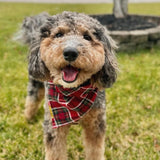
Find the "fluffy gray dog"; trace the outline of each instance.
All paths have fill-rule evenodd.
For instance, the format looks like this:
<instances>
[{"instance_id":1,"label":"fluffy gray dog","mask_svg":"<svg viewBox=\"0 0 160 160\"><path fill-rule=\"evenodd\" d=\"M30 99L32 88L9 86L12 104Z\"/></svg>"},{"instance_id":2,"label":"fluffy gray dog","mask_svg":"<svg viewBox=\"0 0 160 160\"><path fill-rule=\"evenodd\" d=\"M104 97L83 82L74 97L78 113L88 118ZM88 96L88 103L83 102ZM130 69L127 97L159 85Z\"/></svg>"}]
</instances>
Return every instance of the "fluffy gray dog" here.
<instances>
[{"instance_id":1,"label":"fluffy gray dog","mask_svg":"<svg viewBox=\"0 0 160 160\"><path fill-rule=\"evenodd\" d=\"M39 105L44 96L44 87L45 89L45 104L44 129L45 151L46 152L45 159L48 160L67 160L66 141L67 134L71 125L75 123L82 125L83 131L86 160L105 160L104 151L106 120L106 108L105 93L104 89L112 86L116 79L117 75L117 62L114 53L116 46L114 42L108 34L106 29L95 19L84 14L72 12L62 12L64 13L51 16L45 13L35 16L26 18L23 23L21 33L19 38L25 43L29 45L30 50L29 59L29 76L28 95L26 101L25 115L28 120L31 120L37 112Z\"/></svg>"}]
</instances>

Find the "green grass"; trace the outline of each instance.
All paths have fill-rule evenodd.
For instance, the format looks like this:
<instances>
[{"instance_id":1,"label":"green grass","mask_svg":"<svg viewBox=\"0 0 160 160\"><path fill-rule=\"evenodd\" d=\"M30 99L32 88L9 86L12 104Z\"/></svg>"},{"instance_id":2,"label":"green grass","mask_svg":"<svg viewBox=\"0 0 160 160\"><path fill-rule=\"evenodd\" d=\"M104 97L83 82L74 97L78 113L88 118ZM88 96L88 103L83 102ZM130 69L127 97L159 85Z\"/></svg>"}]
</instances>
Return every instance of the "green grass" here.
<instances>
[{"instance_id":1,"label":"green grass","mask_svg":"<svg viewBox=\"0 0 160 160\"><path fill-rule=\"evenodd\" d=\"M120 53L117 55L121 71L118 77L117 83L110 89L106 89L107 99L107 115L106 148L105 153L106 159L113 160L159 160L160 154L160 102L159 98L160 88L160 50L156 48L149 50L142 50L132 54L126 53ZM27 48L19 45L10 40L24 17L46 11L52 14L67 10L89 13L89 14L100 13L112 13L112 4L106 4L70 5L63 4L59 5L51 4L24 4L0 3L0 160L40 160L44 159L43 132L42 128L43 118L43 108L41 108L35 118L34 122L28 124L24 118L23 112L26 94L27 78ZM81 133L81 128L73 126L68 137L68 146L69 160L83 160L84 156ZM133 4L129 5L129 9L130 13L134 13L160 15L160 4Z\"/></svg>"}]
</instances>

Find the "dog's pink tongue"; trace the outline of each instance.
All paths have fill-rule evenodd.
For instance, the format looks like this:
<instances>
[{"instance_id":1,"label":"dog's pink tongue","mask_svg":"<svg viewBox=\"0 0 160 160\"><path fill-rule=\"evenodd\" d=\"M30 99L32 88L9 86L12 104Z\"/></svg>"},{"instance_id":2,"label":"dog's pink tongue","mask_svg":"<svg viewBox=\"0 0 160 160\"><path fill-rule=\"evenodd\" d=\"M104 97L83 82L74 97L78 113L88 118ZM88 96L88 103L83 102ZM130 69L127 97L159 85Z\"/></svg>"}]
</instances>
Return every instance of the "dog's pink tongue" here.
<instances>
[{"instance_id":1,"label":"dog's pink tongue","mask_svg":"<svg viewBox=\"0 0 160 160\"><path fill-rule=\"evenodd\" d=\"M71 66L66 66L62 71L63 76L63 80L70 83L76 80L78 73L78 69Z\"/></svg>"}]
</instances>

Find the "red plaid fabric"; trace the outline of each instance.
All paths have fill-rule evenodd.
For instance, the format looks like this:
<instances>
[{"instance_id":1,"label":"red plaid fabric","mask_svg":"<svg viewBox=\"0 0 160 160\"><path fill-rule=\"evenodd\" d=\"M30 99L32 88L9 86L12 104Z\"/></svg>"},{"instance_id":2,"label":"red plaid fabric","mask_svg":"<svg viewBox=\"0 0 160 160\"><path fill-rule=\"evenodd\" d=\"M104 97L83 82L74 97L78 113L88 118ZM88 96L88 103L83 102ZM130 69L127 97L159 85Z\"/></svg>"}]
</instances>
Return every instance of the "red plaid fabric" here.
<instances>
[{"instance_id":1,"label":"red plaid fabric","mask_svg":"<svg viewBox=\"0 0 160 160\"><path fill-rule=\"evenodd\" d=\"M82 86L77 88L64 88L61 86L55 85L51 82L47 82L48 94L48 103L50 110L52 118L53 129L54 128L55 128L72 123L77 121L91 109L95 99L96 98L98 89L93 87L89 84L89 85Z\"/></svg>"}]
</instances>

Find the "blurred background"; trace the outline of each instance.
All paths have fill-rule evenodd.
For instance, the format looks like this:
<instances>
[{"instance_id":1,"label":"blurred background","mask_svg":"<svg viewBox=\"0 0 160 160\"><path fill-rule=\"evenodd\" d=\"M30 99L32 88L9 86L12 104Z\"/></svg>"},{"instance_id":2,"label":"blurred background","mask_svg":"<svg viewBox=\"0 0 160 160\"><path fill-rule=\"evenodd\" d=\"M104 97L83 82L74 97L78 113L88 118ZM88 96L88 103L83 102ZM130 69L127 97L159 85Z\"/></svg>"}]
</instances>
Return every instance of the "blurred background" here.
<instances>
[{"instance_id":1,"label":"blurred background","mask_svg":"<svg viewBox=\"0 0 160 160\"><path fill-rule=\"evenodd\" d=\"M13 3L14 0L0 0L0 143L0 160L44 160L43 129L42 127L44 110L42 105L35 118L32 122L28 123L24 117L24 107L26 95L28 78L27 64L28 48L18 43L13 41L13 36L19 29L25 17L35 15L43 12L47 12L52 15L67 10L97 15L101 14L106 16L111 15L113 21L120 23L127 22L123 30L109 30L115 40L120 35L123 35L117 40L121 46L121 41L123 38L123 45L127 46L125 51L117 51L117 57L120 70L117 81L111 89L106 89L107 107L107 122L105 154L106 159L111 160L159 160L160 156L160 101L159 97L160 91L160 31L159 27L160 23L160 0L131 0L125 5L127 10L124 11L120 6L117 12L115 5L109 0L38 0L22 0L17 0ZM85 160L81 133L81 127L77 126L73 126L70 131L68 138L68 152L69 160ZM134 21L126 21L132 19L134 13L141 19ZM139 32L139 27L135 29L130 29L133 25L138 26L141 28ZM149 28L141 27L144 23L148 27L148 23L151 24ZM109 18L103 18L105 23ZM148 46L141 48L142 44ZM116 14L113 15L115 9Z\"/></svg>"},{"instance_id":2,"label":"blurred background","mask_svg":"<svg viewBox=\"0 0 160 160\"><path fill-rule=\"evenodd\" d=\"M0 0L0 1L7 2L31 2L42 3L40 2L45 3L63 3L61 2L66 3L113 3L113 0ZM142 3L142 2L144 3L159 2L160 0L129 0L129 2L134 3Z\"/></svg>"}]
</instances>

